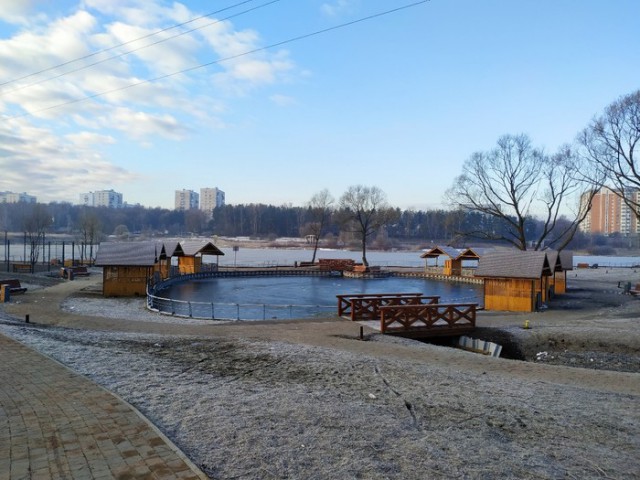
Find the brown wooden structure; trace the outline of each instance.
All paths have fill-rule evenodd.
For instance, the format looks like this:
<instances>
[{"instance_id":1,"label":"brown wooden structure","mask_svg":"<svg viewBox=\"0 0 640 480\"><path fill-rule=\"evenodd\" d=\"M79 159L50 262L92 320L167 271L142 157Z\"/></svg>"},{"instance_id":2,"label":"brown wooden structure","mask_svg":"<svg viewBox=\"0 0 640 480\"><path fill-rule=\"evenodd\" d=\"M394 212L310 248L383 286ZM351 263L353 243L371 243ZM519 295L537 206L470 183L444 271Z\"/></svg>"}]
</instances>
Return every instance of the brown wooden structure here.
<instances>
[{"instance_id":1,"label":"brown wooden structure","mask_svg":"<svg viewBox=\"0 0 640 480\"><path fill-rule=\"evenodd\" d=\"M409 337L442 336L451 336L469 333L475 329L477 304L444 304L432 303L420 305L397 305L381 306L380 329L382 333L395 334Z\"/></svg>"},{"instance_id":2,"label":"brown wooden structure","mask_svg":"<svg viewBox=\"0 0 640 480\"><path fill-rule=\"evenodd\" d=\"M204 255L210 255L218 257L225 254L212 243L207 241L191 240L178 242L171 254L172 257L177 257L178 261L179 274L190 274L199 273L202 268L202 260ZM216 264L220 263L216 260Z\"/></svg>"},{"instance_id":3,"label":"brown wooden structure","mask_svg":"<svg viewBox=\"0 0 640 480\"><path fill-rule=\"evenodd\" d=\"M367 294L337 295L338 301L338 316L348 316L352 321L369 320L378 320L381 316L380 310L383 306L396 305L417 305L435 303L439 300L439 296L425 296L421 293L392 293L390 294L383 293L379 294Z\"/></svg>"},{"instance_id":4,"label":"brown wooden structure","mask_svg":"<svg viewBox=\"0 0 640 480\"><path fill-rule=\"evenodd\" d=\"M531 312L539 309L548 299L550 280L553 273L547 254L543 251L532 251L507 250L483 255L481 259L475 275L483 278L484 292L484 310L491 310Z\"/></svg>"},{"instance_id":5,"label":"brown wooden structure","mask_svg":"<svg viewBox=\"0 0 640 480\"><path fill-rule=\"evenodd\" d=\"M167 264L170 260L162 243L152 242L130 242L122 243L104 242L100 244L96 257L95 265L103 268L103 296L141 296L146 294L146 287L155 272L160 272L162 263Z\"/></svg>"},{"instance_id":6,"label":"brown wooden structure","mask_svg":"<svg viewBox=\"0 0 640 480\"><path fill-rule=\"evenodd\" d=\"M437 265L437 259L441 256L448 256L444 263L443 274L449 276L462 276L462 264L463 260L472 260L479 261L480 256L471 249L470 248L460 249L447 246L437 246L419 256L425 259L425 267L429 267L428 263L430 259L436 259L436 267Z\"/></svg>"}]
</instances>

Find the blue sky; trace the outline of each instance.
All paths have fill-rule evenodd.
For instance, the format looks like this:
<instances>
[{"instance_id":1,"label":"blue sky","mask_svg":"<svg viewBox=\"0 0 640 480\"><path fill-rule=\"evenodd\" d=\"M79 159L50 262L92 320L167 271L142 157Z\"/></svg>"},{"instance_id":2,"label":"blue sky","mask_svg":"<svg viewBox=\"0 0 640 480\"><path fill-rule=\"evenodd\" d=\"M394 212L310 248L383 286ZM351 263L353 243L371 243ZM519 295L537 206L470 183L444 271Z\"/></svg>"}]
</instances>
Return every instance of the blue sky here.
<instances>
[{"instance_id":1,"label":"blue sky","mask_svg":"<svg viewBox=\"0 0 640 480\"><path fill-rule=\"evenodd\" d=\"M402 0L256 0L135 42L130 41L242 2L238 0L173 2L156 0L3 0L0 16L0 191L27 192L42 201L78 201L78 193L112 188L123 193L125 202L173 208L174 190L218 187L226 192L227 203L305 204L313 194L327 187L337 199L351 184L381 187L391 204L402 208L443 208L443 195L472 153L491 149L500 135L524 133L549 153L572 140L589 121L617 98L640 88L639 0L434 0L328 32L270 48L264 47L414 3ZM204 27L144 49L150 42L198 27ZM133 83L160 77L164 78L126 89ZM54 67L98 51L87 59ZM213 61L208 67L184 71Z\"/></svg>"}]
</instances>

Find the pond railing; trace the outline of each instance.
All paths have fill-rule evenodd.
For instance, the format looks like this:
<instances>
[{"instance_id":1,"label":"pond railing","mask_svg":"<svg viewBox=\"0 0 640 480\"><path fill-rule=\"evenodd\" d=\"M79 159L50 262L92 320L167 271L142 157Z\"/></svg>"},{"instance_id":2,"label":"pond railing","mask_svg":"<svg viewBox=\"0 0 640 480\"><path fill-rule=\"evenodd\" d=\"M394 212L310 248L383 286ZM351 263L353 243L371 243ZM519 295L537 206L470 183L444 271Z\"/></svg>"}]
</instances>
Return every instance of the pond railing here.
<instances>
[{"instance_id":1,"label":"pond railing","mask_svg":"<svg viewBox=\"0 0 640 480\"><path fill-rule=\"evenodd\" d=\"M206 271L192 274L176 275L148 286L147 291L147 309L154 311L175 316L201 319L233 321L250 320L275 320L304 318L335 315L335 305L314 305L247 303L229 303L192 301L172 299L157 295L160 291L172 285L200 279L217 278L227 276L259 276L261 271L242 272ZM292 270L280 270L280 275L295 274L300 275L299 271ZM272 275L276 272L272 270L264 272L265 275Z\"/></svg>"}]
</instances>

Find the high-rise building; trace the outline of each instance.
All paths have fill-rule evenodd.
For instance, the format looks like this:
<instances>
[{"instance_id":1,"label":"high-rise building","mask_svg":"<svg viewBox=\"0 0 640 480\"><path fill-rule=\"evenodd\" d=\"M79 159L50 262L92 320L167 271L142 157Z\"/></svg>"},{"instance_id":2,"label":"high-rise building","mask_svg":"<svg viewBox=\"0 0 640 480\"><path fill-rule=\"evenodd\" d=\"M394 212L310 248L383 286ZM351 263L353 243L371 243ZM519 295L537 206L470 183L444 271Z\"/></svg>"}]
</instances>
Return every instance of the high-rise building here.
<instances>
[{"instance_id":1,"label":"high-rise building","mask_svg":"<svg viewBox=\"0 0 640 480\"><path fill-rule=\"evenodd\" d=\"M113 190L100 190L102 191L91 192L80 194L79 199L79 204L86 206L100 207L117 208L123 208L123 195Z\"/></svg>"},{"instance_id":2,"label":"high-rise building","mask_svg":"<svg viewBox=\"0 0 640 480\"><path fill-rule=\"evenodd\" d=\"M26 193L1 192L0 192L0 203L37 203L37 200L35 196L29 195Z\"/></svg>"},{"instance_id":3,"label":"high-rise building","mask_svg":"<svg viewBox=\"0 0 640 480\"><path fill-rule=\"evenodd\" d=\"M225 202L225 193L221 190L216 187L214 188L200 188L200 210L206 213L210 216L212 215L212 211L217 207L224 206Z\"/></svg>"},{"instance_id":4,"label":"high-rise building","mask_svg":"<svg viewBox=\"0 0 640 480\"><path fill-rule=\"evenodd\" d=\"M626 204L621 196L620 191L604 187L599 192L595 194L592 200L592 207L585 220L580 226L581 231L587 233L609 235L615 233L619 233L623 235L636 234L640 232L640 223L634 211ZM626 193L637 204L640 200L640 190L636 189L629 189ZM585 192L580 199L583 205L588 201L590 192Z\"/></svg>"},{"instance_id":5,"label":"high-rise building","mask_svg":"<svg viewBox=\"0 0 640 480\"><path fill-rule=\"evenodd\" d=\"M182 190L175 190L175 210L179 210L181 211L193 209L197 209L199 204L199 195L195 191L189 190L184 189Z\"/></svg>"}]
</instances>

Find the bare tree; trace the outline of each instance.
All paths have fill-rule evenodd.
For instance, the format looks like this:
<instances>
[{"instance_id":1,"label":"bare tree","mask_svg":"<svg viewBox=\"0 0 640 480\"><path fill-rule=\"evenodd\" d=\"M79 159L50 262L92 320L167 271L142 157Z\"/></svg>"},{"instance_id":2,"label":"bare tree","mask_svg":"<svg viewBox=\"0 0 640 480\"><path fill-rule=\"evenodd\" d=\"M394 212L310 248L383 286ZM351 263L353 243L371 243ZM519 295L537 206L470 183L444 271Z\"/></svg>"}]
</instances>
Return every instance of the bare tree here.
<instances>
[{"instance_id":1,"label":"bare tree","mask_svg":"<svg viewBox=\"0 0 640 480\"><path fill-rule=\"evenodd\" d=\"M79 229L80 256L82 262L87 258L91 264L93 261L93 247L99 241L101 234L101 223L94 209L85 209L80 216L78 225Z\"/></svg>"},{"instance_id":2,"label":"bare tree","mask_svg":"<svg viewBox=\"0 0 640 480\"><path fill-rule=\"evenodd\" d=\"M30 206L23 222L23 227L28 244L30 248L30 254L29 259L32 273L34 272L34 268L39 258L39 252L41 247L44 242L46 231L52 223L52 218L44 205L40 204L35 204Z\"/></svg>"},{"instance_id":3,"label":"bare tree","mask_svg":"<svg viewBox=\"0 0 640 480\"><path fill-rule=\"evenodd\" d=\"M396 210L390 207L386 199L386 195L382 190L375 186L371 187L358 185L349 187L347 191L342 195L339 202L342 210L343 220L344 225L352 231L361 241L362 253L362 261L365 266L369 266L366 256L367 240L381 228L391 222L396 218L397 214Z\"/></svg>"},{"instance_id":4,"label":"bare tree","mask_svg":"<svg viewBox=\"0 0 640 480\"><path fill-rule=\"evenodd\" d=\"M584 157L593 165L604 172L608 181L613 185L615 191L636 216L640 218L640 195L636 192L640 191L640 167L638 155L638 149L640 145L640 89L632 93L622 97L607 107L602 115L593 119L589 125L580 133L578 140L583 148ZM597 184L594 189L600 188Z\"/></svg>"},{"instance_id":5,"label":"bare tree","mask_svg":"<svg viewBox=\"0 0 640 480\"><path fill-rule=\"evenodd\" d=\"M498 219L501 228L497 230L465 232L460 232L481 239L505 241L522 250L526 250L529 243L535 251L545 246L553 246L559 250L566 246L587 214L591 206L591 201L581 202L575 201L576 207L573 218L567 223L565 218L560 222L562 208L566 202L577 197L584 184L580 175L576 157L569 147L563 147L551 158L532 146L529 137L522 134L501 136L495 148L488 152L475 152L464 164L463 173L455 179L453 186L447 192L447 197L457 207ZM536 232L531 226L537 214L541 217L543 228Z\"/></svg>"},{"instance_id":6,"label":"bare tree","mask_svg":"<svg viewBox=\"0 0 640 480\"><path fill-rule=\"evenodd\" d=\"M306 230L313 238L313 253L311 263L315 262L319 242L325 228L331 217L332 209L335 199L327 189L324 189L313 195L308 203L308 210L310 218L310 222L306 226Z\"/></svg>"}]
</instances>

